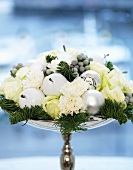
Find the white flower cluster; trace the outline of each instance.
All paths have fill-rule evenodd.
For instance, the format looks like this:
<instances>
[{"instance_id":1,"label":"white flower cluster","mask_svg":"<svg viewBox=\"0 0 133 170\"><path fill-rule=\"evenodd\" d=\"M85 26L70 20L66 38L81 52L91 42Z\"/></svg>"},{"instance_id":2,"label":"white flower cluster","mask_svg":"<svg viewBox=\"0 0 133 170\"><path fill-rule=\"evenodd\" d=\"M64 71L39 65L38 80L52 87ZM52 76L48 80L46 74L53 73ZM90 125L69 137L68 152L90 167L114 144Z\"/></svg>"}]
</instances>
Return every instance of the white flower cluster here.
<instances>
[{"instance_id":1,"label":"white flower cluster","mask_svg":"<svg viewBox=\"0 0 133 170\"><path fill-rule=\"evenodd\" d=\"M19 68L14 76L13 75L7 78L1 83L0 88L0 95L4 95L6 99L14 100L13 101L22 108L26 106L29 107L38 105L42 107L53 119L58 119L63 114L67 115L69 114L71 115L89 111L90 106L92 113L96 113L94 109L99 107L104 103L104 99L109 99L126 104L125 98L127 93L133 95L133 82L127 80L125 76L115 66L113 69L109 69L106 64L103 58L90 58L79 49L67 49L64 52L55 50L43 53L38 56L36 60L29 61L21 68ZM60 62L64 62L69 68L69 70L64 70L61 72L58 70ZM73 80L68 80L69 76L73 76ZM103 102L96 102L101 101ZM99 98L99 100L96 99Z\"/></svg>"},{"instance_id":2,"label":"white flower cluster","mask_svg":"<svg viewBox=\"0 0 133 170\"><path fill-rule=\"evenodd\" d=\"M68 82L65 84L61 90L62 95L63 94L60 98L60 102L59 106L61 110L61 113L68 114L68 113L72 115L74 114L72 113L79 113L79 110L83 108L84 104L82 97L82 95L86 92L89 87L89 86L90 85L81 78L79 77L75 79L72 83Z\"/></svg>"}]
</instances>

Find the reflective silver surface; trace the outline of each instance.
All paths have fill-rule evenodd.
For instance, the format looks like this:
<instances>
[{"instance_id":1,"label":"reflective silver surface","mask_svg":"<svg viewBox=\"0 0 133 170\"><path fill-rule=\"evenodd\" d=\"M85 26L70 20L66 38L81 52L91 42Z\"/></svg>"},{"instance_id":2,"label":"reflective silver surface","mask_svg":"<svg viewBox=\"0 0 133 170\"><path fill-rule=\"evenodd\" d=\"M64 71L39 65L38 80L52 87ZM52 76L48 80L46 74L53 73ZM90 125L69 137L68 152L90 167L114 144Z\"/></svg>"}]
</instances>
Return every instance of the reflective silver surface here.
<instances>
[{"instance_id":1,"label":"reflective silver surface","mask_svg":"<svg viewBox=\"0 0 133 170\"><path fill-rule=\"evenodd\" d=\"M75 163L75 159L73 154L72 153L72 149L70 143L71 138L72 134L65 134L67 135L62 135L62 136L64 140L64 147L63 145L62 153L60 158L60 162L61 170L74 170ZM42 121L30 120L29 119L28 124L35 127L44 129L49 130L53 130L59 132L60 130L60 128L56 126L55 127L55 122L53 121ZM113 119L107 119L107 120L105 119L93 117L93 120L90 120L84 124L82 124L82 127L86 127L87 129L91 129L99 127L107 124L113 121Z\"/></svg>"},{"instance_id":2,"label":"reflective silver surface","mask_svg":"<svg viewBox=\"0 0 133 170\"><path fill-rule=\"evenodd\" d=\"M72 153L72 149L70 143L70 139L71 141L72 134L67 134L69 135L62 135L62 136L64 140L64 145L62 150L62 154L60 158L60 162L61 170L74 170L75 163L75 159L73 154Z\"/></svg>"},{"instance_id":3,"label":"reflective silver surface","mask_svg":"<svg viewBox=\"0 0 133 170\"><path fill-rule=\"evenodd\" d=\"M60 131L60 127L56 126L55 127L55 123L54 121L50 121L36 120L28 120L28 123L26 124L33 126L37 128L41 128L42 129L55 131L59 132ZM82 127L87 127L85 128L90 129L97 128L112 122L114 119L111 118L107 119L98 118L94 117L94 120L90 120L84 124L82 124Z\"/></svg>"}]
</instances>

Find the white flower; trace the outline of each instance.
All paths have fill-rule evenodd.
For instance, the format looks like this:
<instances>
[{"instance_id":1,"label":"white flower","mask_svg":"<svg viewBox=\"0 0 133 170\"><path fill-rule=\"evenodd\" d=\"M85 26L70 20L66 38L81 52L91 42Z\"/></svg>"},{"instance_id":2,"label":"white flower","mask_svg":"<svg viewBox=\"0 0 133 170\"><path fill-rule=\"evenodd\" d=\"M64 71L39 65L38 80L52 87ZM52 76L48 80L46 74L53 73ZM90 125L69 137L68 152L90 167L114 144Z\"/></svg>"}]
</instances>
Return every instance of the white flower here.
<instances>
[{"instance_id":1,"label":"white flower","mask_svg":"<svg viewBox=\"0 0 133 170\"><path fill-rule=\"evenodd\" d=\"M30 59L32 60L28 60L24 66L27 67L31 68L30 67L37 61L34 59Z\"/></svg>"},{"instance_id":2,"label":"white flower","mask_svg":"<svg viewBox=\"0 0 133 170\"><path fill-rule=\"evenodd\" d=\"M131 93L133 93L133 81L130 80L129 82L129 86L131 90Z\"/></svg>"},{"instance_id":3,"label":"white flower","mask_svg":"<svg viewBox=\"0 0 133 170\"><path fill-rule=\"evenodd\" d=\"M75 114L79 113L79 110L82 109L83 105L84 106L82 98L80 96L76 96L69 95L65 96L61 96L60 98L60 102L59 105L61 113L66 115L70 114L73 115L73 113L77 113Z\"/></svg>"},{"instance_id":4,"label":"white flower","mask_svg":"<svg viewBox=\"0 0 133 170\"><path fill-rule=\"evenodd\" d=\"M71 82L67 82L63 87L61 90L61 92L63 95L67 95L80 96L86 91L87 91L87 90L89 86L90 85L81 78L82 77L76 77L78 78L74 79L74 81L70 83Z\"/></svg>"},{"instance_id":5,"label":"white flower","mask_svg":"<svg viewBox=\"0 0 133 170\"><path fill-rule=\"evenodd\" d=\"M42 69L43 68L39 65L35 65L30 68L30 72L27 74L27 78L25 80L24 79L22 83L23 83L24 88L28 88L33 87L38 89L42 86L43 78L44 80L44 75Z\"/></svg>"},{"instance_id":6,"label":"white flower","mask_svg":"<svg viewBox=\"0 0 133 170\"><path fill-rule=\"evenodd\" d=\"M75 57L73 57L73 56L66 52L60 52L57 56L58 60L67 62L69 64L69 66L74 59L75 61Z\"/></svg>"},{"instance_id":7,"label":"white flower","mask_svg":"<svg viewBox=\"0 0 133 170\"><path fill-rule=\"evenodd\" d=\"M39 54L37 58L46 58L47 55L51 55L55 56L60 52L57 50L51 50L53 51L49 51Z\"/></svg>"},{"instance_id":8,"label":"white flower","mask_svg":"<svg viewBox=\"0 0 133 170\"><path fill-rule=\"evenodd\" d=\"M80 109L82 109L84 105L81 96L86 90L87 92L88 86L89 86L87 82L86 82L81 78L79 77L77 78L72 82L71 83L69 82L66 83L61 90L61 93L64 95L60 97L60 101L59 105L61 112L62 113L67 114L65 115L69 114L73 115L73 113L79 113L80 111Z\"/></svg>"},{"instance_id":9,"label":"white flower","mask_svg":"<svg viewBox=\"0 0 133 170\"><path fill-rule=\"evenodd\" d=\"M47 64L46 59L46 57L41 57L43 58L37 58L35 64L36 65L38 65L43 68L46 68ZM33 64L33 66L34 66L34 65Z\"/></svg>"},{"instance_id":10,"label":"white flower","mask_svg":"<svg viewBox=\"0 0 133 170\"><path fill-rule=\"evenodd\" d=\"M23 89L22 86L21 81L17 78L9 77L7 78L2 82L1 87L0 93L4 95L5 95L6 98L15 101L13 102L18 102L18 98Z\"/></svg>"},{"instance_id":11,"label":"white flower","mask_svg":"<svg viewBox=\"0 0 133 170\"><path fill-rule=\"evenodd\" d=\"M92 61L89 66L90 70L91 70L95 71L101 75L99 76L102 76L106 74L108 74L109 70L110 71L105 65L95 61Z\"/></svg>"},{"instance_id":12,"label":"white flower","mask_svg":"<svg viewBox=\"0 0 133 170\"><path fill-rule=\"evenodd\" d=\"M124 94L119 86L114 87L113 89L109 89L107 85L101 92L106 99L108 99L108 98L112 100L112 101L116 100L115 101L124 103L125 98Z\"/></svg>"},{"instance_id":13,"label":"white flower","mask_svg":"<svg viewBox=\"0 0 133 170\"><path fill-rule=\"evenodd\" d=\"M23 67L19 69L16 74L16 77L20 79L21 80L25 79L27 74L28 74L28 73L30 69L27 67Z\"/></svg>"},{"instance_id":14,"label":"white flower","mask_svg":"<svg viewBox=\"0 0 133 170\"><path fill-rule=\"evenodd\" d=\"M105 58L97 55L94 55L90 57L94 60L93 61L97 62L101 64L105 64Z\"/></svg>"},{"instance_id":15,"label":"white flower","mask_svg":"<svg viewBox=\"0 0 133 170\"><path fill-rule=\"evenodd\" d=\"M107 76L107 77L109 81L111 86L110 85L110 89L115 88L117 86L124 92L122 93L126 93L131 92L130 84L128 80L126 79L125 75L121 72L120 71L118 68L116 68L112 70Z\"/></svg>"},{"instance_id":16,"label":"white flower","mask_svg":"<svg viewBox=\"0 0 133 170\"><path fill-rule=\"evenodd\" d=\"M75 60L76 60L78 55L84 52L80 49L72 48L66 48L66 52L71 56L72 56L72 59Z\"/></svg>"},{"instance_id":17,"label":"white flower","mask_svg":"<svg viewBox=\"0 0 133 170\"><path fill-rule=\"evenodd\" d=\"M51 71L56 72L58 65L61 61L61 60L54 59L56 60L52 60L50 64L49 62L47 66L49 66L47 67L51 69Z\"/></svg>"}]
</instances>

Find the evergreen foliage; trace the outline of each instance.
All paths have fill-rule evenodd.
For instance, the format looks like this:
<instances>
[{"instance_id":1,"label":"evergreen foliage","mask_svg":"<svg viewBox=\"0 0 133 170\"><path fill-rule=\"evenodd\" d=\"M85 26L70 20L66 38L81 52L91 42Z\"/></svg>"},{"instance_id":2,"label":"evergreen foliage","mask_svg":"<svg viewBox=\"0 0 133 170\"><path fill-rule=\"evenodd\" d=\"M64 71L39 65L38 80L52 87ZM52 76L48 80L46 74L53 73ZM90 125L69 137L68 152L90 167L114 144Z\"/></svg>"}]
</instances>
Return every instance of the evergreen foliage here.
<instances>
[{"instance_id":1,"label":"evergreen foliage","mask_svg":"<svg viewBox=\"0 0 133 170\"><path fill-rule=\"evenodd\" d=\"M9 119L11 124L15 124L22 121L26 121L26 123L29 119L38 120L53 120L43 109L41 106L33 106L30 108L26 107L26 106L22 109L13 101L5 98L3 95L0 95L0 107L9 114ZM119 103L115 101L109 100L111 99L106 99L105 102L105 104L101 107L99 112L98 115L100 114L104 119L111 118L116 119L121 124L126 123L129 119L133 124L133 105L129 104L128 104L126 108L124 108L122 103ZM77 113L79 114L67 115L63 115L58 119L55 120L55 126L59 126L62 134L68 134L74 131L86 130L85 126L85 122L89 121L90 119L89 113Z\"/></svg>"},{"instance_id":2,"label":"evergreen foliage","mask_svg":"<svg viewBox=\"0 0 133 170\"><path fill-rule=\"evenodd\" d=\"M47 63L51 63L51 61L56 59L57 57L58 56L47 55L46 57L46 61Z\"/></svg>"},{"instance_id":3,"label":"evergreen foliage","mask_svg":"<svg viewBox=\"0 0 133 170\"><path fill-rule=\"evenodd\" d=\"M75 131L88 130L82 125L81 124L86 122L88 121L90 116L89 115L88 113L79 113L77 114L73 114L73 116L69 115L63 115L60 119L56 120L58 121L54 124L60 127L60 130L62 134L68 134L72 132L73 131L77 132Z\"/></svg>"},{"instance_id":4,"label":"evergreen foliage","mask_svg":"<svg viewBox=\"0 0 133 170\"><path fill-rule=\"evenodd\" d=\"M64 61L62 61L58 64L60 65L57 67L57 72L61 74L70 82L71 82L78 76L73 72L75 71L71 70L70 66Z\"/></svg>"}]
</instances>

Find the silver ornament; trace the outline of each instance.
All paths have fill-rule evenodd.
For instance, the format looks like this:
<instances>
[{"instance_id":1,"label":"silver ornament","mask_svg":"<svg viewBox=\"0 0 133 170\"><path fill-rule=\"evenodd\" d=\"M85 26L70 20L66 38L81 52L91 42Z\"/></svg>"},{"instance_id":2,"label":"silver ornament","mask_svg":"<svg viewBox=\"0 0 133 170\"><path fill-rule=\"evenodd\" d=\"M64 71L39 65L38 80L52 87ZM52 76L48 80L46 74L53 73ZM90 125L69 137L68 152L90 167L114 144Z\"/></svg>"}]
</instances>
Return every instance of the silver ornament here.
<instances>
[{"instance_id":1,"label":"silver ornament","mask_svg":"<svg viewBox=\"0 0 133 170\"><path fill-rule=\"evenodd\" d=\"M34 106L37 105L41 106L43 100L45 96L44 95L42 91L35 88L28 88L24 90L20 93L19 100L19 104L20 108L24 108L26 106L30 108L32 107L30 106Z\"/></svg>"},{"instance_id":2,"label":"silver ornament","mask_svg":"<svg viewBox=\"0 0 133 170\"><path fill-rule=\"evenodd\" d=\"M61 93L60 91L63 86L67 83L67 79L61 74L57 73L52 73L54 74L50 74L50 75L45 77L42 85L42 89L45 95L54 95L58 96L62 94Z\"/></svg>"},{"instance_id":3,"label":"silver ornament","mask_svg":"<svg viewBox=\"0 0 133 170\"><path fill-rule=\"evenodd\" d=\"M100 105L101 107L104 103L104 98L102 94L103 93L98 92L100 91L94 90L88 90L88 91L84 93L82 97L83 99L84 104L86 108L89 113L94 115L94 114L98 113L98 112L100 108Z\"/></svg>"},{"instance_id":4,"label":"silver ornament","mask_svg":"<svg viewBox=\"0 0 133 170\"><path fill-rule=\"evenodd\" d=\"M90 88L88 89L95 89L96 87L100 82L100 75L96 72L92 70L89 70L87 71L82 74L81 75L80 77L84 79L84 80L90 84Z\"/></svg>"}]
</instances>

